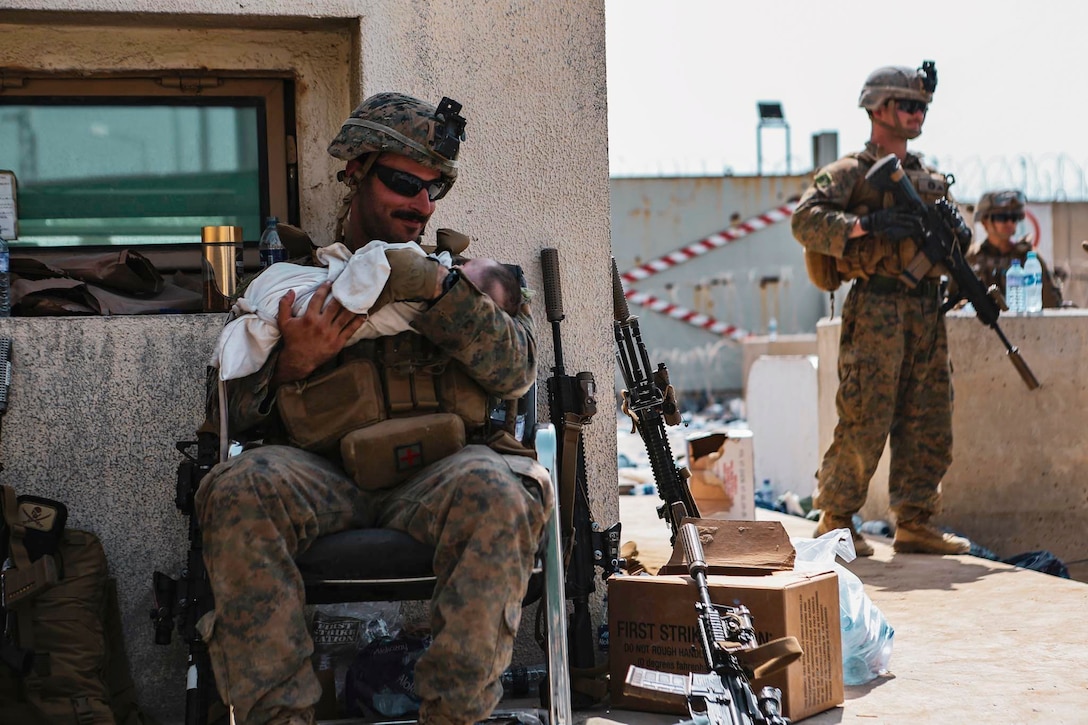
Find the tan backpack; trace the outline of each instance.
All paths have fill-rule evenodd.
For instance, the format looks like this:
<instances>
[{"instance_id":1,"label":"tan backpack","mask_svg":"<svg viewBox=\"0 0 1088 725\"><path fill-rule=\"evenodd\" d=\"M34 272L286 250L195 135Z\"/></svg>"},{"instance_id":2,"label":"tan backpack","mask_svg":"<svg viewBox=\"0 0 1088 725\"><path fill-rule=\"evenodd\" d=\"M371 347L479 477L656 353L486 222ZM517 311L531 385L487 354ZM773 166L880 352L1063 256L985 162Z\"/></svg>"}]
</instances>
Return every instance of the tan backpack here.
<instances>
[{"instance_id":1,"label":"tan backpack","mask_svg":"<svg viewBox=\"0 0 1088 725\"><path fill-rule=\"evenodd\" d=\"M33 725L146 725L151 721L139 712L123 643L115 580L110 578L104 550L98 537L91 532L64 528L67 511L62 503L31 496L17 496L10 486L1 487L0 558L6 559L3 575L4 598L0 605L4 626L0 641L0 722Z\"/></svg>"}]
</instances>

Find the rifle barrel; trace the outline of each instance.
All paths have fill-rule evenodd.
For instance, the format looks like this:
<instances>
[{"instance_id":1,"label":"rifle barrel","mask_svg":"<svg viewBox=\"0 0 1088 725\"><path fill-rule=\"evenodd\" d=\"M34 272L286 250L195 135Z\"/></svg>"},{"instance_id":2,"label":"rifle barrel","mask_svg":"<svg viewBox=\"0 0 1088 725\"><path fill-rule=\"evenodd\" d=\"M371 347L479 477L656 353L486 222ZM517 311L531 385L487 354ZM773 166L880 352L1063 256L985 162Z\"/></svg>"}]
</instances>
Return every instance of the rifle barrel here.
<instances>
[{"instance_id":1,"label":"rifle barrel","mask_svg":"<svg viewBox=\"0 0 1088 725\"><path fill-rule=\"evenodd\" d=\"M1019 349L1011 344L995 320L990 326L995 331L1006 348L1007 352L1006 355L1017 371L1029 390L1034 390L1040 387L1040 384L1029 367L1020 354Z\"/></svg>"},{"instance_id":2,"label":"rifle barrel","mask_svg":"<svg viewBox=\"0 0 1088 725\"><path fill-rule=\"evenodd\" d=\"M553 322L562 321L565 317L564 313L559 269L558 250L554 248L543 248L540 253L545 294L545 302L548 321Z\"/></svg>"},{"instance_id":3,"label":"rifle barrel","mask_svg":"<svg viewBox=\"0 0 1088 725\"><path fill-rule=\"evenodd\" d=\"M614 256L611 260L612 268L613 294L614 319L618 322L623 322L629 319L631 315L625 294L623 289L622 280L618 272L618 268Z\"/></svg>"}]
</instances>

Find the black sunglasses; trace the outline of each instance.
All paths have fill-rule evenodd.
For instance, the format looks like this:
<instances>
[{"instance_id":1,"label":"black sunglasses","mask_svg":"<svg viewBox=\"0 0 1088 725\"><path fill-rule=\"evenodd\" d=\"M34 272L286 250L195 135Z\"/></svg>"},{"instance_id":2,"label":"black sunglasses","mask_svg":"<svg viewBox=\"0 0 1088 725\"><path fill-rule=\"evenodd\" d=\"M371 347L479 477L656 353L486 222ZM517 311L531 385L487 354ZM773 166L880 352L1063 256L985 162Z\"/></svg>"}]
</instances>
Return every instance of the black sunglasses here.
<instances>
[{"instance_id":1,"label":"black sunglasses","mask_svg":"<svg viewBox=\"0 0 1088 725\"><path fill-rule=\"evenodd\" d=\"M919 112L926 113L929 105L924 101L912 99L895 99L895 103L898 110L910 114Z\"/></svg>"},{"instance_id":2,"label":"black sunglasses","mask_svg":"<svg viewBox=\"0 0 1088 725\"><path fill-rule=\"evenodd\" d=\"M395 169L379 164L374 164L373 169L375 174L384 185L396 194L411 198L417 196L421 190L426 189L428 197L432 202L442 198L452 186L452 182L444 177L427 181L407 172Z\"/></svg>"},{"instance_id":3,"label":"black sunglasses","mask_svg":"<svg viewBox=\"0 0 1088 725\"><path fill-rule=\"evenodd\" d=\"M990 215L991 220L995 222L1019 222L1024 219L1024 215L1017 213L995 213Z\"/></svg>"}]
</instances>

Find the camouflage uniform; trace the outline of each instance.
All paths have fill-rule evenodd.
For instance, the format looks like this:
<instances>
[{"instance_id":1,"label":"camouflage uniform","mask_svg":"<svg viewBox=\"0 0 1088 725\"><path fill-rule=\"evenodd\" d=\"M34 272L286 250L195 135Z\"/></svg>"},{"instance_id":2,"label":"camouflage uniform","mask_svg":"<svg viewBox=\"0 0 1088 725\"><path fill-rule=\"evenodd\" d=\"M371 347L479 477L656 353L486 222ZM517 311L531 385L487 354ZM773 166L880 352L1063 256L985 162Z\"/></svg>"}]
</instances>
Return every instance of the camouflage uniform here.
<instances>
[{"instance_id":1,"label":"camouflage uniform","mask_svg":"<svg viewBox=\"0 0 1088 725\"><path fill-rule=\"evenodd\" d=\"M1018 259L1023 266L1027 253L1033 249L1030 241L1023 241L1015 243L1010 251L1004 252L987 238L967 255L967 260L973 270L980 279L985 289L996 284L1004 294L1005 288L1005 275L1013 259ZM1056 308L1062 305L1062 292L1045 262L1039 258L1043 274L1043 308Z\"/></svg>"},{"instance_id":2,"label":"camouflage uniform","mask_svg":"<svg viewBox=\"0 0 1088 725\"><path fill-rule=\"evenodd\" d=\"M899 521L925 521L938 510L938 484L951 462L952 443L950 363L938 284L939 268L934 267L913 291L897 279L918 251L917 240L909 239L894 243L870 235L849 239L848 234L860 215L893 206L891 195L878 192L864 178L870 167L887 153L870 142L864 152L847 156L820 170L792 214L792 233L806 249L834 256L842 277L855 280L844 303L838 364L840 385L835 401L839 419L832 442L819 469L817 506L832 515L849 517L860 509L889 435L891 439L890 501ZM944 181L936 172L923 166L918 155L908 154L902 163L904 170L924 188Z\"/></svg>"},{"instance_id":3,"label":"camouflage uniform","mask_svg":"<svg viewBox=\"0 0 1088 725\"><path fill-rule=\"evenodd\" d=\"M431 605L433 644L415 667L416 690L423 700L421 721L431 723L473 723L487 716L501 698L500 674L510 661L524 593L552 500L546 470L531 458L501 455L483 445L471 445L432 465L396 488L363 492L335 461L284 445L267 445L246 451L214 468L201 484L197 500L207 567L217 607L199 625L209 649L220 694L233 705L238 723L306 723L321 692L309 660L314 648L305 624L303 583L293 560L319 536L353 527L378 526L399 529L436 548L434 566L438 581ZM511 318L463 277L413 323L414 329L460 365L489 393L508 398L524 394L536 377L535 341L528 313ZM283 435L270 382L278 358L275 353L258 373L227 384L231 427L275 443ZM210 395L209 421L217 420L215 395ZM345 350L334 364L349 357L365 341Z\"/></svg>"}]
</instances>

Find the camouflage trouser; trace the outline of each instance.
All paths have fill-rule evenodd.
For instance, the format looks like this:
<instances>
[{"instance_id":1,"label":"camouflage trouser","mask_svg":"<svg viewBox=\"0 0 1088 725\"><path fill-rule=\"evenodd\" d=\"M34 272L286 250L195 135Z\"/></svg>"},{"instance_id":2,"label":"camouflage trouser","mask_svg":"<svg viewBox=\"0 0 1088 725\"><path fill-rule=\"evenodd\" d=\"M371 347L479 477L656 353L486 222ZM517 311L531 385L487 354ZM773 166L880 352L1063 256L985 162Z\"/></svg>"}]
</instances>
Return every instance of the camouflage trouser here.
<instances>
[{"instance_id":1,"label":"camouflage trouser","mask_svg":"<svg viewBox=\"0 0 1088 725\"><path fill-rule=\"evenodd\" d=\"M422 700L421 721L431 723L473 723L486 717L502 697L499 675L510 662L524 594L552 499L544 468L531 459L500 456L489 448L473 445L439 462L391 492L362 492L342 470L323 458L292 447L271 446L249 450L215 467L203 481L196 502L203 534L204 556L217 608L199 622L201 633L207 641L220 694L233 705L238 724L304 723L321 690L309 660L314 648L305 624L303 583L293 560L319 536L353 527L379 526L398 529L436 547L434 565L438 583L431 604L433 643L415 666L415 687Z\"/></svg>"},{"instance_id":2,"label":"camouflage trouser","mask_svg":"<svg viewBox=\"0 0 1088 725\"><path fill-rule=\"evenodd\" d=\"M866 499L869 484L890 434L889 504L899 520L926 519L939 510L938 484L952 461L952 387L945 325L936 296L916 296L903 293L878 294L855 286L850 289L843 309L838 365L840 383L836 399L838 419L832 444L824 455L819 473L817 507L834 514L850 515L858 511Z\"/></svg>"}]
</instances>

